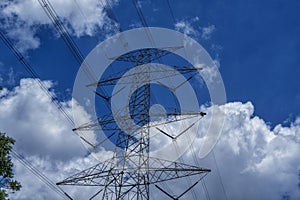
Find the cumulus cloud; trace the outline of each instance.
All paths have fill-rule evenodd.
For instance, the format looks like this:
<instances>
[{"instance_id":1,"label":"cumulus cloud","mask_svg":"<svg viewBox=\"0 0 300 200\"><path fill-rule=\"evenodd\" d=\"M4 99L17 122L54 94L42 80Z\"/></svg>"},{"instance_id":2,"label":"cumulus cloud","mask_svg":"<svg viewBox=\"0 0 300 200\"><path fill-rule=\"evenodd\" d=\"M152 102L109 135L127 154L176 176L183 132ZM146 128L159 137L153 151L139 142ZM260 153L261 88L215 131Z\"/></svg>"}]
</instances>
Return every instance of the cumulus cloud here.
<instances>
[{"instance_id":1,"label":"cumulus cloud","mask_svg":"<svg viewBox=\"0 0 300 200\"><path fill-rule=\"evenodd\" d=\"M259 200L270 199L278 200L287 199L299 199L300 194L299 183L300 162L299 158L300 146L300 118L298 118L288 126L278 125L272 128L262 119L254 115L254 107L252 103L231 102L218 107L226 116L226 122L220 139L211 153L205 159L199 159L199 154L203 140L201 133L195 140L193 144L180 160L190 164L196 164L213 170L204 180L211 199L225 199L225 194L228 199L237 200L243 199L248 200L255 199ZM0 125L1 131L5 131L16 139L16 150L21 153L35 166L52 180L57 182L98 162L83 148L78 137L72 134L70 125L51 103L51 99L43 93L34 79L22 79L19 86L10 91L5 88L0 91ZM22 190L13 195L11 199L61 199L58 195L41 183L16 160L15 167L16 178L22 182L23 186ZM95 193L100 188L76 187L69 187L63 187L74 199L85 199ZM185 180L160 185L174 194L179 194L196 180L195 179ZM181 199L193 199L193 193L200 199L204 199L205 195L199 183L192 191L184 195ZM208 115L201 120L200 133L205 132L210 123L210 108L205 108ZM153 187L151 193L154 199L165 199L165 195ZM71 106L70 102L62 102L65 109L70 112ZM49 90L52 86L52 81L44 81ZM85 116L88 122L88 114L81 109L77 110ZM161 135L157 138L163 137L167 140L166 136Z\"/></svg>"},{"instance_id":2,"label":"cumulus cloud","mask_svg":"<svg viewBox=\"0 0 300 200\"><path fill-rule=\"evenodd\" d=\"M32 165L46 176L54 184L65 179L65 178L74 174L90 166L94 165L96 161L91 156L87 157L81 157L75 158L71 160L58 162L45 158L39 158L35 156L26 156L26 158ZM39 179L31 172L21 164L18 160L14 160L15 168L15 178L22 183L22 188L20 191L10 195L10 199L15 200L42 199L67 199L66 196L60 195L51 189L43 182ZM98 191L98 188L90 188L64 187L63 190L74 199L86 199L88 195L92 195Z\"/></svg>"},{"instance_id":3,"label":"cumulus cloud","mask_svg":"<svg viewBox=\"0 0 300 200\"><path fill-rule=\"evenodd\" d=\"M29 49L34 49L39 47L40 43L39 37L37 36L38 32L41 27L53 27L51 22L45 13L38 1L34 0L17 0L13 1L9 0L4 0L0 2L0 9L1 28L6 31L9 37L15 40L18 48L23 52ZM107 1L89 0L56 0L54 1L50 1L58 15L72 35L79 37L84 35L93 36L100 30L104 28L107 29L111 25L111 21L107 16L104 9L107 5ZM109 5L113 5L117 1L111 1Z\"/></svg>"},{"instance_id":4,"label":"cumulus cloud","mask_svg":"<svg viewBox=\"0 0 300 200\"><path fill-rule=\"evenodd\" d=\"M218 168L214 162L211 155L203 161L204 166L206 162L213 170L212 175L207 175L208 187L212 195L221 193L214 190L219 168L228 199L272 199L281 200L284 195L288 195L290 199L296 199L300 197L299 180L298 176L300 168L300 162L298 154L300 151L300 144L299 140L300 134L300 117L288 127L282 127L282 125L278 125L272 130L265 121L257 116L253 116L254 110L254 106L249 102L245 103L237 102L233 102L219 107L226 110L226 121L221 138L214 149L214 153L218 164ZM215 195L215 198L220 198L220 196Z\"/></svg>"},{"instance_id":5,"label":"cumulus cloud","mask_svg":"<svg viewBox=\"0 0 300 200\"><path fill-rule=\"evenodd\" d=\"M5 88L0 91L0 131L5 132L16 140L15 150L25 157L30 163L55 182L61 181L69 175L73 174L79 170L83 169L96 163L92 156L86 157L87 152L81 143L79 138L71 131L73 127L69 123L52 102L51 98L45 94L35 79L21 79L20 85L10 91ZM21 192L12 195L12 199L59 199L57 195L43 184L35 177L19 162L15 160L15 168L16 179L22 182L23 186ZM73 109L77 112L81 112L84 121L88 121L90 116L79 106L73 103ZM66 112L70 113L72 108L71 101L61 103ZM50 90L54 84L50 81L43 81L44 84L55 97L55 94ZM81 194L75 190L70 193L76 196Z\"/></svg>"},{"instance_id":6,"label":"cumulus cloud","mask_svg":"<svg viewBox=\"0 0 300 200\"><path fill-rule=\"evenodd\" d=\"M241 199L250 200L256 199L257 200L272 199L276 200L291 199L299 200L300 192L300 180L299 176L300 170L300 161L299 157L300 147L300 117L288 126L278 125L273 129L262 119L254 115L254 107L252 103L233 102L218 106L221 112L225 113L226 119L220 139L213 150L206 158L200 160L200 153L204 140L203 135L207 130L211 120L210 116L212 111L211 107L204 109L207 114L200 122L197 138L191 139L185 138L183 142L186 144L191 144L186 152L179 160L183 161L190 164L212 169L212 171L205 179L208 191L211 199L228 199L237 200ZM175 157L182 147L179 141L168 141L168 137L159 135L159 145L162 146L167 143L173 143L175 147L166 150L162 155L165 159ZM183 188L188 188L196 179L173 182L170 184L161 185L166 189L172 194L179 194L184 191ZM205 195L200 184L191 192L186 194L182 199L193 199L193 191L199 199L205 199ZM162 129L171 135L185 128L178 128L178 124L169 128L163 127ZM162 197L155 193L153 195L158 199ZM196 129L191 129L190 137ZM154 145L158 142L154 140Z\"/></svg>"},{"instance_id":7,"label":"cumulus cloud","mask_svg":"<svg viewBox=\"0 0 300 200\"><path fill-rule=\"evenodd\" d=\"M17 149L25 149L27 154L41 156L49 152L49 156L60 159L68 159L72 158L74 152L78 152L78 145L80 145L76 137L74 137L71 131L72 128L67 121L58 111L54 104L52 104L49 96L47 96L34 79L22 79L19 86L15 87L13 91L9 91L1 97L0 108L0 112L3 113L0 118L1 122L1 128L12 135L17 141ZM66 102L64 105L66 109L70 112L71 109L70 102ZM48 81L43 82L48 88L52 88L52 82ZM41 149L37 152L35 149ZM64 151L64 155L60 153Z\"/></svg>"}]
</instances>

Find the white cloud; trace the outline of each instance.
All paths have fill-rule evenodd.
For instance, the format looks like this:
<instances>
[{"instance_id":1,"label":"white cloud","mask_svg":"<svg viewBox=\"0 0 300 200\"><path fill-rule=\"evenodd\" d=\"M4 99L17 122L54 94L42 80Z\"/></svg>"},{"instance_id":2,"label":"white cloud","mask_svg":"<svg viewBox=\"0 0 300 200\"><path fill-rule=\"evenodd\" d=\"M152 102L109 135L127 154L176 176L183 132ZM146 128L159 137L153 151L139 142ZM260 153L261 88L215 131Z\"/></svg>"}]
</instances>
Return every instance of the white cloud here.
<instances>
[{"instance_id":1,"label":"white cloud","mask_svg":"<svg viewBox=\"0 0 300 200\"><path fill-rule=\"evenodd\" d=\"M15 85L15 74L13 68L10 68L8 75L8 80L7 81L8 85Z\"/></svg>"},{"instance_id":2,"label":"white cloud","mask_svg":"<svg viewBox=\"0 0 300 200\"><path fill-rule=\"evenodd\" d=\"M232 102L219 107L226 115L226 120L221 137L219 141L211 153L205 158L201 160L199 158L199 153L203 144L203 139L200 135L196 140L185 141L186 144L194 143L185 154L183 158L186 163L199 165L202 167L213 169L205 179L206 183L211 199L225 199L225 194L229 200L237 200L241 199L250 200L254 199L259 200L269 199L282 200L283 196L296 200L300 195L300 179L298 174L300 173L300 162L299 158L300 146L300 118L297 118L289 127L283 127L279 124L273 129L262 119L257 116L253 116L254 110L254 106L250 103ZM207 116L201 120L199 133L205 133L210 123L211 108L206 108ZM184 186L184 181L170 183L168 188L173 188L173 194L178 194L191 183ZM160 155L166 158L170 158L180 150L180 142L177 142L176 148L169 150ZM199 199L205 199L205 197L200 184L193 190ZM175 126L170 128L167 133L176 133L179 129ZM184 199L192 199L192 192L185 194ZM162 137L159 142L166 143L165 139L169 139L165 136L158 136ZM153 195L158 199L163 197L156 193ZM194 161L194 152L199 159ZM191 128L191 132L196 131ZM164 127L164 131L168 130ZM223 190L224 186L225 192Z\"/></svg>"},{"instance_id":3,"label":"white cloud","mask_svg":"<svg viewBox=\"0 0 300 200\"><path fill-rule=\"evenodd\" d=\"M143 27L142 23L138 20L133 20L129 26L129 28L133 28L131 29L135 28L139 28Z\"/></svg>"},{"instance_id":4,"label":"white cloud","mask_svg":"<svg viewBox=\"0 0 300 200\"><path fill-rule=\"evenodd\" d=\"M284 194L290 195L290 199L297 199L300 195L298 174L300 169L299 151L300 153L300 129L299 118L288 127L283 128L281 125L276 126L273 130L266 124L264 120L256 116L253 116L254 108L250 102L243 104L239 102L228 103L220 108L226 110L226 120L222 136L220 140L214 149L215 154L227 193L228 199L268 199L281 200ZM221 193L213 190L216 185L214 180L217 180L217 168L209 157L202 163L208 163L213 170L211 174L207 176L208 186L212 194Z\"/></svg>"},{"instance_id":5,"label":"white cloud","mask_svg":"<svg viewBox=\"0 0 300 200\"><path fill-rule=\"evenodd\" d=\"M211 25L204 27L202 27L196 23L199 22L199 18L197 17L189 19L184 19L179 21L175 23L175 30L179 31L189 36L201 39L206 40L210 39L212 35L216 30L216 26L215 25Z\"/></svg>"},{"instance_id":6,"label":"white cloud","mask_svg":"<svg viewBox=\"0 0 300 200\"><path fill-rule=\"evenodd\" d=\"M0 63L0 84L2 87L7 86L5 85L11 86L15 85L15 83L17 75L12 67L8 68L5 68L1 62Z\"/></svg>"},{"instance_id":7,"label":"white cloud","mask_svg":"<svg viewBox=\"0 0 300 200\"><path fill-rule=\"evenodd\" d=\"M211 199L225 199L224 194L218 172L219 169L228 199L235 200L243 199L248 200L262 200L267 199L282 200L284 195L292 199L296 199L300 196L299 179L300 162L299 158L300 146L300 118L296 119L290 126L277 125L274 129L270 128L264 120L254 115L254 106L250 103L233 102L218 107L226 113L226 122L220 139L213 151L218 164L218 169L212 154L202 160L194 161L192 151L188 151L183 158L185 162L192 164L199 162L202 167L212 168L212 172L205 178L206 183ZM59 181L81 170L89 167L98 162L90 155L86 156L87 152L82 146L78 137L74 136L70 130L72 128L51 102L48 96L46 96L33 79L22 79L19 86L10 91L4 88L0 93L0 118L0 125L1 131L5 131L16 139L16 150L21 153L35 166L55 182ZM12 199L59 199L59 197L39 181L16 160L16 178L22 182L23 186L20 192L12 195ZM85 199L95 192L100 188L74 187L63 187L74 199ZM169 187L174 189L174 193L178 194L189 185L189 181L174 182ZM201 119L202 125L198 131L204 132L209 125L209 117ZM196 138L193 147L196 154L200 151L202 138ZM198 184L194 191L199 199L205 198L200 184ZM152 194L155 199L167 198L164 194L153 188ZM71 106L70 102L62 102L65 109L70 112ZM192 192L188 192L182 199L191 199ZM78 108L77 112L82 112L88 121L88 115L82 110ZM44 81L49 89L52 85L51 81ZM210 108L206 110L209 116Z\"/></svg>"},{"instance_id":8,"label":"white cloud","mask_svg":"<svg viewBox=\"0 0 300 200\"><path fill-rule=\"evenodd\" d=\"M0 14L0 18L3 22L1 28L6 31L9 37L15 40L18 48L23 52L29 49L34 49L39 47L40 43L39 39L37 35L39 29L43 26L53 27L50 20L37 0L19 0L13 1L7 0L3 0L0 4L1 9ZM109 27L110 21L103 10L107 3L106 1L90 0L52 0L51 3L59 16L72 35L79 37L84 35L93 36L101 29ZM115 1L111 1L110 5L115 4Z\"/></svg>"},{"instance_id":9,"label":"white cloud","mask_svg":"<svg viewBox=\"0 0 300 200\"><path fill-rule=\"evenodd\" d=\"M195 36L196 38L199 34L199 29L194 27L193 28L193 23L199 20L199 18L197 17L195 18L194 18L190 20L183 20L179 21L176 23L175 24L175 28L176 30L181 32L185 34L191 36Z\"/></svg>"},{"instance_id":10,"label":"white cloud","mask_svg":"<svg viewBox=\"0 0 300 200\"><path fill-rule=\"evenodd\" d=\"M21 79L20 84L11 91L5 88L0 91L0 131L5 132L16 140L15 150L23 155L34 166L38 168L41 172L46 174L49 178L55 182L60 181L76 172L80 169L83 169L96 163L92 156L86 157L87 152L81 143L79 137L75 136L71 129L73 128L65 118L51 101L50 97L46 95L35 79ZM59 196L49 189L34 176L15 159L16 173L16 178L21 182L23 186L21 191L12 195L12 199L58 199ZM89 117L82 108L75 104L74 111L82 113L83 120L88 121ZM66 112L71 112L71 101L66 102L61 102ZM51 81L44 81L45 86L50 90L53 85ZM84 199L83 195L75 190L69 192L74 195L81 195L81 199Z\"/></svg>"},{"instance_id":11,"label":"white cloud","mask_svg":"<svg viewBox=\"0 0 300 200\"><path fill-rule=\"evenodd\" d=\"M46 175L49 180L54 184L86 168L95 164L95 160L91 156L84 158L85 157L76 158L67 161L63 161L59 162L51 160L46 157L42 158L34 156L28 157L27 155L26 159L41 172ZM52 190L43 182L34 175L27 169L17 160L14 160L15 166L15 178L22 183L22 187L20 191L10 195L10 199L17 200L40 199L64 199ZM86 199L86 195L91 195L97 192L97 188L83 188L69 187L65 187L62 189L74 199Z\"/></svg>"},{"instance_id":12,"label":"white cloud","mask_svg":"<svg viewBox=\"0 0 300 200\"><path fill-rule=\"evenodd\" d=\"M216 28L215 25L210 25L206 27L204 27L202 28L202 32L201 36L202 38L207 40L208 38L209 40L213 32L215 32Z\"/></svg>"},{"instance_id":13,"label":"white cloud","mask_svg":"<svg viewBox=\"0 0 300 200\"><path fill-rule=\"evenodd\" d=\"M71 131L72 128L62 114L59 113L57 108L51 103L51 99L42 91L37 83L34 79L22 79L20 82L20 86L15 87L13 91L9 91L6 95L1 97L0 106L0 112L5 114L1 115L0 119L1 123L1 129L11 134L17 141L17 150L21 149L24 150L26 154L30 155L43 156L46 154L54 159L72 159L74 152L78 152L74 155L83 155L84 152L78 147L80 143ZM70 102L66 102L64 106L69 113L71 109ZM51 81L44 81L45 85L49 88L53 87ZM39 148L39 152L35 150Z\"/></svg>"}]
</instances>

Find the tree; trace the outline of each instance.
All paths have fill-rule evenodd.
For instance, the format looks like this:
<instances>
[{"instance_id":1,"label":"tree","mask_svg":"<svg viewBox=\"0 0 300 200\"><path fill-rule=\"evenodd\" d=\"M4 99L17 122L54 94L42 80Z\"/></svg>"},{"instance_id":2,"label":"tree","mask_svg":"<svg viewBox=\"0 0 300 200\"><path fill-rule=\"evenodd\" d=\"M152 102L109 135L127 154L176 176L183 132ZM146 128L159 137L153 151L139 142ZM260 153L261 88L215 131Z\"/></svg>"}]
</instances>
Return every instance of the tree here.
<instances>
[{"instance_id":1,"label":"tree","mask_svg":"<svg viewBox=\"0 0 300 200\"><path fill-rule=\"evenodd\" d=\"M0 132L0 189L0 200L6 199L8 196L8 191L14 192L20 190L21 186L21 184L17 181L12 178L14 178L13 167L13 163L11 159L10 153L12 149L15 142L15 140L4 133Z\"/></svg>"}]
</instances>

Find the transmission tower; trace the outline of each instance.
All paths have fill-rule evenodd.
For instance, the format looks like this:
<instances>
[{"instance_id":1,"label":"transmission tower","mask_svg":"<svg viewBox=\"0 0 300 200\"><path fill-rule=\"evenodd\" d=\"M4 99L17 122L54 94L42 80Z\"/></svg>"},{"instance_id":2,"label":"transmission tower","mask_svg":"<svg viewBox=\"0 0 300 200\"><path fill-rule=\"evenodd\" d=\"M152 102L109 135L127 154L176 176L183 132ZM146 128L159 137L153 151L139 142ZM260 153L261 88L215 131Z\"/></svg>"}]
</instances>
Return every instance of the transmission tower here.
<instances>
[{"instance_id":1,"label":"transmission tower","mask_svg":"<svg viewBox=\"0 0 300 200\"><path fill-rule=\"evenodd\" d=\"M115 145L114 154L112 158L80 172L58 183L60 185L99 186L99 191L89 199L92 199L101 195L103 199L133 199L146 200L150 199L150 186L153 185L156 189L172 199L179 199L194 187L211 170L200 167L153 157L150 154L150 150L151 130L155 129L160 133L172 140L180 139L180 136L186 133L195 123L191 125L183 131L177 134L172 134L162 130L159 126L165 124L195 118L200 119L206 114L202 112L179 112L175 109L169 111L166 116L159 113L155 113L150 116L151 101L150 97L151 90L151 86L150 82L153 81L153 77L160 79L177 75L175 71L185 74L189 74L190 79L202 68L198 68L183 66L173 66L173 70L168 70L153 66L151 62L158 60L170 53L183 47L168 47L159 49L151 48L140 49L132 51L117 57L111 58L115 61L133 63L135 69L134 73L126 74L122 71L115 72L95 83L88 84L88 87L95 86L101 90L94 92L110 104L112 96L107 96L100 91L105 91L104 87L120 84L129 85L132 95L127 106L120 110L118 110L116 116L110 113L100 116L95 120L73 129L83 131L100 129L107 132L107 139L111 140ZM197 175L198 181L186 188L184 192L177 196L175 196L166 191L159 183ZM167 88L174 91L186 82L184 82L173 88ZM157 119L164 117L164 120L150 120L153 115ZM119 128L115 121L122 122L122 129ZM130 110L130 116L124 114L125 110ZM158 73L160 76L152 76L153 73ZM137 90L136 85L142 85ZM136 126L131 125L133 120ZM101 141L98 145L102 145Z\"/></svg>"}]
</instances>

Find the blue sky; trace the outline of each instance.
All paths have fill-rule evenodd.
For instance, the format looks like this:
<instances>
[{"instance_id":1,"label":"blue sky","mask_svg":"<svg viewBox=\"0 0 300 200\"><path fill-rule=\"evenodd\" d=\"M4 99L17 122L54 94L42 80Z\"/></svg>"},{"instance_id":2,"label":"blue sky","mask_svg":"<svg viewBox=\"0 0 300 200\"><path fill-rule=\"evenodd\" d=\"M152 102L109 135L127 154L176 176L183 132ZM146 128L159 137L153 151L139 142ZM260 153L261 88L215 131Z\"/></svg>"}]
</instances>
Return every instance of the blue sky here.
<instances>
[{"instance_id":1,"label":"blue sky","mask_svg":"<svg viewBox=\"0 0 300 200\"><path fill-rule=\"evenodd\" d=\"M194 35L194 38L202 44L212 57L220 60L220 69L225 84L228 101L252 101L256 108L255 113L270 122L273 126L291 117L294 119L300 111L299 68L299 28L298 24L300 19L298 12L300 5L298 1L233 1L228 2L218 1L197 1L183 2L170 0L171 6L176 22L184 20L190 22L195 30L201 31L202 27L214 25L215 29L208 40ZM30 62L42 79L49 79L57 82L56 90L61 93L71 88L79 65L73 58L62 39L58 38L54 30L48 27L38 27L36 35L40 40L40 46L36 49L30 50L26 52ZM174 22L166 1L141 1L142 9L148 25L174 29ZM121 1L113 7L113 11L120 23L121 29L126 30L137 24L141 24L140 20L132 3ZM12 69L17 84L19 79L28 75L5 46L1 42L1 69L4 86L9 86L5 75ZM88 36L73 38L83 54L87 55L92 48L99 42L106 38L107 32L101 30L92 37Z\"/></svg>"},{"instance_id":2,"label":"blue sky","mask_svg":"<svg viewBox=\"0 0 300 200\"><path fill-rule=\"evenodd\" d=\"M266 182L270 188L279 188L281 197L285 195L289 196L293 199L299 198L298 193L292 190L294 182L300 182L297 177L300 169L298 154L300 133L300 122L299 118L300 108L300 53L300 13L300 1L268 0L264 1L254 0L246 0L242 1L234 0L227 1L191 0L187 1L169 0L170 5L164 0L140 0L139 4L148 26L161 27L182 31L198 41L218 64L226 90L227 102L236 102L225 105L226 109L232 109L228 114L228 133L223 133L233 140L221 140L216 150L216 156L219 160L231 166L240 161L236 169L243 172L243 178L251 183L257 182L247 172L252 172L262 176L256 179L262 181L267 177L275 183ZM0 27L2 32L6 34L23 53L28 61L42 80L51 80L46 86L57 95L60 101L66 103L71 99L73 85L78 70L80 66L43 12L38 3L33 3L29 0L11 2L4 0L0 5ZM58 13L64 22L84 57L98 44L114 33L111 23L112 11L123 31L142 25L132 1L119 0L111 1L112 10L109 7L97 4L95 0L87 0L89 5L79 0L58 1L51 0ZM0 94L0 110L10 116L20 120L14 112L14 104L11 109L7 106L13 101L25 111L32 112L31 107L25 108L30 102L43 110L43 105L49 105L48 99L37 99L29 96L39 94L39 89L29 80L23 79L31 77L5 45L0 41L0 85L7 89L6 93ZM42 154L36 153L43 146L38 137L35 141L36 149L29 148L29 141L19 135L25 131L27 126L21 123L20 128L8 127L4 117L0 117L0 131L11 132L15 131L14 136L20 139L19 150L25 154L36 163L41 165L38 159L43 158ZM75 163L90 164L94 162L82 161L80 157L86 157L86 153L82 148L76 155L71 155L75 148L70 144L66 144L68 151L64 158L53 159L53 163L57 163L64 159L67 160L63 166L68 169L75 164L69 160L76 158ZM285 179L285 173L279 174L279 180L271 178L264 168L274 165L275 162L280 168L292 173L295 177ZM238 200L241 194L233 188L242 182L238 179L224 186L228 189L228 196ZM263 142L254 148L250 139L246 137L246 133L256 138L256 134L262 137ZM275 152L276 147L282 151L279 157L289 165L281 167L280 163L271 152ZM50 157L54 155L58 156L60 148L53 144L48 147ZM54 107L45 119L52 119L58 125L62 119L54 114ZM208 183L212 188L214 184L221 188L220 179L213 178ZM222 171L225 180L230 179L230 175L234 175L229 168ZM265 136L261 133L282 135L274 141L273 136ZM222 156L223 149L232 157L226 160ZM48 193L37 187L41 195L36 198L42 198ZM255 199L266 199L262 192L258 192ZM283 180L290 180L285 188L278 183ZM53 169L47 168L46 173L53 177ZM62 129L66 132L72 128L61 124ZM19 105L17 98L29 98ZM86 19L90 19L90 26L84 26ZM36 93L25 91L32 86ZM70 136L70 141L77 144L76 139ZM240 138L244 142L238 142L231 137ZM41 127L34 127L36 132L36 137ZM24 169L19 168L17 172L24 174ZM203 163L210 163L211 155ZM52 129L46 137L52 138ZM224 192L219 189L217 193L224 196ZM291 156L282 153L290 150ZM226 147L229 143L231 147L227 152ZM255 167L244 167L250 163ZM42 113L33 110L37 116ZM21 175L23 181L29 178ZM54 123L55 131L60 130ZM241 127L240 123L250 123ZM218 167L212 164L211 168L215 169ZM32 193L24 189L27 195ZM292 135L296 139L287 138ZM267 193L271 196L279 194ZM29 123L30 119L23 121ZM253 150L253 154L248 153Z\"/></svg>"}]
</instances>

